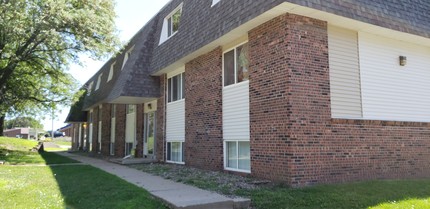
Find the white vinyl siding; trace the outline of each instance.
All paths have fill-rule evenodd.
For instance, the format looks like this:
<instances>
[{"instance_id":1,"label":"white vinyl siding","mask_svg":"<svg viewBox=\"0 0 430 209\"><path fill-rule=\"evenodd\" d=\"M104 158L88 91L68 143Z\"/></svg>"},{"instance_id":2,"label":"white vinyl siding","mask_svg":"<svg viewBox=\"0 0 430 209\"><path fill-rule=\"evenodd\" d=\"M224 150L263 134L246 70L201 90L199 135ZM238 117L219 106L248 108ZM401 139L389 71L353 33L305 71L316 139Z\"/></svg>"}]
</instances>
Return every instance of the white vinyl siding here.
<instances>
[{"instance_id":1,"label":"white vinyl siding","mask_svg":"<svg viewBox=\"0 0 430 209\"><path fill-rule=\"evenodd\" d=\"M361 118L362 116L360 81L357 32L332 26L328 26L328 31L329 54L330 76L331 113L333 118Z\"/></svg>"},{"instance_id":2,"label":"white vinyl siding","mask_svg":"<svg viewBox=\"0 0 430 209\"><path fill-rule=\"evenodd\" d=\"M359 35L360 60L362 91L363 115L365 119L404 121L411 121L430 122L430 48L391 39L388 38L360 32ZM406 66L400 66L399 61L399 56L407 56L407 62Z\"/></svg>"},{"instance_id":3,"label":"white vinyl siding","mask_svg":"<svg viewBox=\"0 0 430 209\"><path fill-rule=\"evenodd\" d=\"M249 140L250 136L250 132L249 113L249 81L245 81L238 84L228 86L223 88L223 138L226 140Z\"/></svg>"},{"instance_id":4,"label":"white vinyl siding","mask_svg":"<svg viewBox=\"0 0 430 209\"><path fill-rule=\"evenodd\" d=\"M185 100L183 99L178 101L169 103L167 104L166 115L166 137L167 141L184 141L185 139Z\"/></svg>"},{"instance_id":5,"label":"white vinyl siding","mask_svg":"<svg viewBox=\"0 0 430 209\"><path fill-rule=\"evenodd\" d=\"M135 140L136 130L136 106L134 105L127 105L126 122L126 138L125 138L127 143L134 143L136 139Z\"/></svg>"}]
</instances>

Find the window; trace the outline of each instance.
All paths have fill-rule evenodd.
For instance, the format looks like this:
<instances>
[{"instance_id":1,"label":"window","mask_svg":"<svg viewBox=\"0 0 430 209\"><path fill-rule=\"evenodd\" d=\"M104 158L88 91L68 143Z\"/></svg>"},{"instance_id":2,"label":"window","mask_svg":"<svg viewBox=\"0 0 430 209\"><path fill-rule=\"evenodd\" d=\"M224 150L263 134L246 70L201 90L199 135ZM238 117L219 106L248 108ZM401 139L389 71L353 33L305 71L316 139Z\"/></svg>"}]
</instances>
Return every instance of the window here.
<instances>
[{"instance_id":1,"label":"window","mask_svg":"<svg viewBox=\"0 0 430 209\"><path fill-rule=\"evenodd\" d=\"M126 146L125 149L125 154L126 156L133 155L136 153L132 153L134 146L133 148L133 143L131 142L126 142L125 145Z\"/></svg>"},{"instance_id":2,"label":"window","mask_svg":"<svg viewBox=\"0 0 430 209\"><path fill-rule=\"evenodd\" d=\"M167 153L166 151L167 157L167 161L170 162L183 164L184 162L184 151L183 142L177 142L171 141L173 142L167 142Z\"/></svg>"},{"instance_id":3,"label":"window","mask_svg":"<svg viewBox=\"0 0 430 209\"><path fill-rule=\"evenodd\" d=\"M127 62L131 55L131 53L134 48L134 46L133 46L125 53L123 62L121 70L122 70Z\"/></svg>"},{"instance_id":4,"label":"window","mask_svg":"<svg viewBox=\"0 0 430 209\"><path fill-rule=\"evenodd\" d=\"M250 142L248 141L225 141L225 166L226 170L231 170L245 172L250 172Z\"/></svg>"},{"instance_id":5,"label":"window","mask_svg":"<svg viewBox=\"0 0 430 209\"><path fill-rule=\"evenodd\" d=\"M93 121L93 112L91 109L89 116L89 123L92 123Z\"/></svg>"},{"instance_id":6,"label":"window","mask_svg":"<svg viewBox=\"0 0 430 209\"><path fill-rule=\"evenodd\" d=\"M87 96L90 96L92 91L93 86L93 82L89 83L87 91Z\"/></svg>"},{"instance_id":7,"label":"window","mask_svg":"<svg viewBox=\"0 0 430 209\"><path fill-rule=\"evenodd\" d=\"M114 69L116 62L113 62L110 67L110 69L107 81L108 83L111 79L112 80L114 72Z\"/></svg>"},{"instance_id":8,"label":"window","mask_svg":"<svg viewBox=\"0 0 430 209\"><path fill-rule=\"evenodd\" d=\"M216 5L219 1L220 3L220 0L212 0L212 6Z\"/></svg>"},{"instance_id":9,"label":"window","mask_svg":"<svg viewBox=\"0 0 430 209\"><path fill-rule=\"evenodd\" d=\"M100 87L100 85L103 73L99 73L101 74L98 76L98 78L96 86L95 91L99 89Z\"/></svg>"},{"instance_id":10,"label":"window","mask_svg":"<svg viewBox=\"0 0 430 209\"><path fill-rule=\"evenodd\" d=\"M173 102L184 99L185 97L185 93L184 88L185 90L185 73L182 73L167 79L169 80L168 81L168 93L167 98L168 96L168 102Z\"/></svg>"},{"instance_id":11,"label":"window","mask_svg":"<svg viewBox=\"0 0 430 209\"><path fill-rule=\"evenodd\" d=\"M127 114L131 114L135 112L135 110L136 106L134 105L127 105Z\"/></svg>"},{"instance_id":12,"label":"window","mask_svg":"<svg viewBox=\"0 0 430 209\"><path fill-rule=\"evenodd\" d=\"M101 121L102 121L102 107L100 104L98 112L98 120Z\"/></svg>"},{"instance_id":13,"label":"window","mask_svg":"<svg viewBox=\"0 0 430 209\"><path fill-rule=\"evenodd\" d=\"M111 106L111 118L115 118L116 116L116 106L117 105L113 104Z\"/></svg>"},{"instance_id":14,"label":"window","mask_svg":"<svg viewBox=\"0 0 430 209\"><path fill-rule=\"evenodd\" d=\"M159 44L163 43L165 41L177 33L179 29L180 22L182 11L182 4L180 4L177 8L170 13L164 20L162 31Z\"/></svg>"},{"instance_id":15,"label":"window","mask_svg":"<svg viewBox=\"0 0 430 209\"><path fill-rule=\"evenodd\" d=\"M225 53L223 57L224 67L224 86L226 86L238 83L249 80L249 62L248 47L248 43L239 46Z\"/></svg>"},{"instance_id":16,"label":"window","mask_svg":"<svg viewBox=\"0 0 430 209\"><path fill-rule=\"evenodd\" d=\"M182 11L181 7L180 9L179 7L171 16L167 18L168 26L168 37L170 37L176 33L178 31L179 27L180 19Z\"/></svg>"}]
</instances>

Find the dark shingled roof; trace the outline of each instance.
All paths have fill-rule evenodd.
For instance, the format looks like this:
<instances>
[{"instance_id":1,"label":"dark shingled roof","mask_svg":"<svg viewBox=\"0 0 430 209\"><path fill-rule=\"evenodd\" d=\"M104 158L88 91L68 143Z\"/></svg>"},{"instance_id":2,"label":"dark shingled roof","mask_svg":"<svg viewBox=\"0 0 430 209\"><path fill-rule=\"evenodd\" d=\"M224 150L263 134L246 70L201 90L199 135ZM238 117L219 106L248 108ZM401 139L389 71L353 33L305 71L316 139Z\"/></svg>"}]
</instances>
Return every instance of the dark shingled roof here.
<instances>
[{"instance_id":1,"label":"dark shingled roof","mask_svg":"<svg viewBox=\"0 0 430 209\"><path fill-rule=\"evenodd\" d=\"M430 1L418 0L386 0L382 1L368 0L234 0L222 0L215 6L211 8L212 0L172 0L139 31L130 41L123 51L110 59L87 83L94 82L93 89L91 95L86 97L83 108L88 109L100 103L108 103L120 97L137 97L154 98L159 96L159 79L150 75L157 72L219 38L239 26L284 2L288 2L360 21L394 30L430 38ZM183 3L182 14L178 32L163 43L159 44L164 18L181 3ZM106 82L111 64L116 60L115 73L111 81ZM134 50L121 72L125 52L134 46ZM103 73L100 90L94 91L100 73Z\"/></svg>"},{"instance_id":2,"label":"dark shingled roof","mask_svg":"<svg viewBox=\"0 0 430 209\"><path fill-rule=\"evenodd\" d=\"M285 2L288 2L341 16L371 24L395 30L430 38L430 1L418 0L309 0L222 0L215 6L211 8L212 0L173 0L164 8L159 13L160 18L164 18L183 1L183 12L178 32L172 37L161 45L158 45L163 21L158 21L156 40L154 44L154 50L153 57L151 61L151 72L155 72L160 70L206 45L248 21L277 6Z\"/></svg>"},{"instance_id":3,"label":"dark shingled roof","mask_svg":"<svg viewBox=\"0 0 430 209\"><path fill-rule=\"evenodd\" d=\"M86 93L86 92L83 94L82 94L78 101L74 103L71 107L69 111L69 113L65 121L65 123L76 123L87 122L87 112L85 111L83 111L83 106Z\"/></svg>"}]
</instances>

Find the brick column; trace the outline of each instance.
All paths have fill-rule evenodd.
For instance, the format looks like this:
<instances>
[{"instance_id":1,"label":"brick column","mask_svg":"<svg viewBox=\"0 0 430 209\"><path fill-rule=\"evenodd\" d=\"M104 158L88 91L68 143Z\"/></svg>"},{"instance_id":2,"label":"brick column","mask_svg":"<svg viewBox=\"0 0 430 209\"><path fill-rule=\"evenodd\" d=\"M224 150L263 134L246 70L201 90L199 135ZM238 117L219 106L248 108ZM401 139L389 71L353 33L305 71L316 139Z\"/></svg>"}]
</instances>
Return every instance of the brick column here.
<instances>
[{"instance_id":1,"label":"brick column","mask_svg":"<svg viewBox=\"0 0 430 209\"><path fill-rule=\"evenodd\" d=\"M222 121L222 49L219 47L210 52L195 59L186 64L185 69L185 103L185 120L186 124L185 141L185 161L187 165L205 169L216 170L223 170L223 146Z\"/></svg>"},{"instance_id":2,"label":"brick column","mask_svg":"<svg viewBox=\"0 0 430 209\"><path fill-rule=\"evenodd\" d=\"M155 147L156 157L158 161L165 161L166 146L165 141L165 129L166 125L165 120L165 109L166 81L166 74L165 74L161 76L160 77L160 96L157 101L157 105L156 126L157 124L156 131L156 143Z\"/></svg>"},{"instance_id":3,"label":"brick column","mask_svg":"<svg viewBox=\"0 0 430 209\"><path fill-rule=\"evenodd\" d=\"M312 174L302 172L304 161L302 155L298 156L296 154L298 147L295 127L305 124L311 126L317 120L326 120L330 118L328 68L327 36L326 23L318 20L296 15L286 14L273 19L261 25L249 32L250 58L250 110L252 174L258 177L281 181L291 184L303 184L301 177ZM316 126L307 130L313 133L321 132L321 127ZM313 150L309 149L307 158L312 155Z\"/></svg>"},{"instance_id":4,"label":"brick column","mask_svg":"<svg viewBox=\"0 0 430 209\"><path fill-rule=\"evenodd\" d=\"M118 104L116 108L116 129L115 134L116 132L115 145L115 156L118 157L124 157L125 155L125 141L126 111L126 105L122 104Z\"/></svg>"}]
</instances>

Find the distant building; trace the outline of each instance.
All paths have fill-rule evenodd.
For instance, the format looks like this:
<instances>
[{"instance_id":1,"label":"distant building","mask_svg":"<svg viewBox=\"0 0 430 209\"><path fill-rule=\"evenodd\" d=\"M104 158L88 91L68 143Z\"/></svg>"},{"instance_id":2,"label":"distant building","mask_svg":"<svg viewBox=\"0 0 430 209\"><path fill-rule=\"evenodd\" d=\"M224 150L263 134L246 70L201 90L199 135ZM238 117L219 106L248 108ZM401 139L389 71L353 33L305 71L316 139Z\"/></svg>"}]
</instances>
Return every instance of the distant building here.
<instances>
[{"instance_id":1,"label":"distant building","mask_svg":"<svg viewBox=\"0 0 430 209\"><path fill-rule=\"evenodd\" d=\"M64 136L69 137L73 134L71 134L72 129L72 125L70 124L67 125L58 129L59 132L63 132L64 134Z\"/></svg>"},{"instance_id":2,"label":"distant building","mask_svg":"<svg viewBox=\"0 0 430 209\"><path fill-rule=\"evenodd\" d=\"M8 137L13 137L26 139L30 139L30 128L11 128L13 129L8 129L4 130L4 135Z\"/></svg>"}]
</instances>

